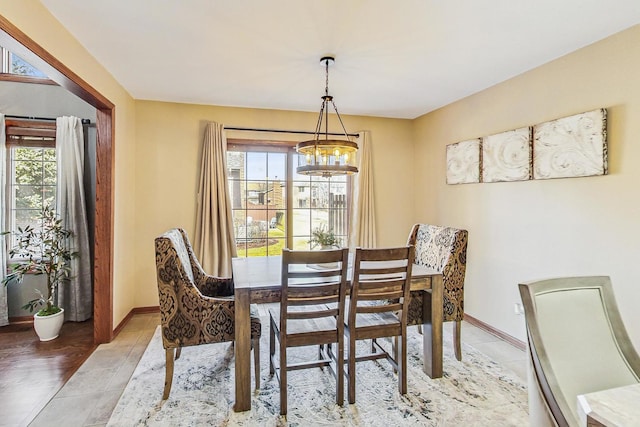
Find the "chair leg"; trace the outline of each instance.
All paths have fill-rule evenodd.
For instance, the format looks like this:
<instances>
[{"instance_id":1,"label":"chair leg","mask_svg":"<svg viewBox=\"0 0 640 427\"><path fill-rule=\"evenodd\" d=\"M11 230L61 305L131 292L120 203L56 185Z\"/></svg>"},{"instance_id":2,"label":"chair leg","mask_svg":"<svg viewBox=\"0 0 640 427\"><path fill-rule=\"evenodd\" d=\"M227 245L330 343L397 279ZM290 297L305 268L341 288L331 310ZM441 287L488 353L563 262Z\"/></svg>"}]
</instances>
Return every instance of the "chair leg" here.
<instances>
[{"instance_id":1,"label":"chair leg","mask_svg":"<svg viewBox=\"0 0 640 427\"><path fill-rule=\"evenodd\" d=\"M269 348L270 352L269 361L269 368L270 376L273 376L275 372L274 366L275 344L275 330L273 322L271 322L270 327L270 331Z\"/></svg>"},{"instance_id":2,"label":"chair leg","mask_svg":"<svg viewBox=\"0 0 640 427\"><path fill-rule=\"evenodd\" d=\"M287 412L287 366L286 348L280 340L280 342L280 381L280 414L286 416Z\"/></svg>"},{"instance_id":3,"label":"chair leg","mask_svg":"<svg viewBox=\"0 0 640 427\"><path fill-rule=\"evenodd\" d=\"M453 330L453 336L454 350L457 361L461 361L462 359L461 344L461 321L455 321L455 324Z\"/></svg>"},{"instance_id":4,"label":"chair leg","mask_svg":"<svg viewBox=\"0 0 640 427\"><path fill-rule=\"evenodd\" d=\"M342 407L344 400L344 337L339 340L337 347L336 364L336 385L337 389L336 394L336 403Z\"/></svg>"},{"instance_id":5,"label":"chair leg","mask_svg":"<svg viewBox=\"0 0 640 427\"><path fill-rule=\"evenodd\" d=\"M407 340L406 329L405 329L399 341L395 359L398 366L398 372L399 390L401 395L407 394ZM399 354L399 360L398 357L398 352Z\"/></svg>"},{"instance_id":6,"label":"chair leg","mask_svg":"<svg viewBox=\"0 0 640 427\"><path fill-rule=\"evenodd\" d=\"M422 325L423 324L419 324L417 325L418 331L418 333L422 335L423 334Z\"/></svg>"},{"instance_id":7,"label":"chair leg","mask_svg":"<svg viewBox=\"0 0 640 427\"><path fill-rule=\"evenodd\" d=\"M393 360L396 361L396 365L398 362L398 352L399 340L398 342L399 337L395 336L393 339L392 344L392 348ZM395 367L393 369L394 373L398 373Z\"/></svg>"},{"instance_id":8,"label":"chair leg","mask_svg":"<svg viewBox=\"0 0 640 427\"><path fill-rule=\"evenodd\" d=\"M355 374L356 366L355 338L350 333L349 338L348 367L348 401L351 405L355 403L356 395L355 385L356 377L356 372Z\"/></svg>"},{"instance_id":9,"label":"chair leg","mask_svg":"<svg viewBox=\"0 0 640 427\"><path fill-rule=\"evenodd\" d=\"M165 382L162 400L168 399L170 392L172 384L173 373L174 369L174 348L165 349L165 363L166 367L165 374Z\"/></svg>"},{"instance_id":10,"label":"chair leg","mask_svg":"<svg viewBox=\"0 0 640 427\"><path fill-rule=\"evenodd\" d=\"M261 341L259 337L253 340L254 363L255 367L254 366L255 374L255 390L260 390L260 346L259 342Z\"/></svg>"},{"instance_id":11,"label":"chair leg","mask_svg":"<svg viewBox=\"0 0 640 427\"><path fill-rule=\"evenodd\" d=\"M175 356L175 360L178 360L179 359L181 354L181 349L183 348L179 347L176 350Z\"/></svg>"}]
</instances>

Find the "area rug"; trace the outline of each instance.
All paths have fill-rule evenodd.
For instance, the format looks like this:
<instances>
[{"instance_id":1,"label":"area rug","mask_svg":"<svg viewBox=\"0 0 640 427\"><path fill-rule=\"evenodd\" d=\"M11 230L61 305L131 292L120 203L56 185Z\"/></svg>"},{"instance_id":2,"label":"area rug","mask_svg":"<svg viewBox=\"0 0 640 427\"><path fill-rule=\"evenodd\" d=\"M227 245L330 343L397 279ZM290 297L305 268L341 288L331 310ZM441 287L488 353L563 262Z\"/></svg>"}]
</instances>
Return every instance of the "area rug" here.
<instances>
[{"instance_id":1,"label":"area rug","mask_svg":"<svg viewBox=\"0 0 640 427\"><path fill-rule=\"evenodd\" d=\"M261 389L253 394L251 411L236 413L232 410L234 391L234 366L233 349L229 343L184 348L181 357L175 363L173 386L168 400L161 401L164 382L165 364L159 327L155 333L111 416L108 426L278 426L282 425L301 426L523 426L528 425L528 407L526 386L522 380L470 346L463 344L463 362L454 359L450 335L445 334L444 349L444 376L439 379L431 379L422 370L422 337L411 327L408 339L408 393L403 396L398 393L397 378L387 361L358 362L356 404L339 406L335 402L335 381L328 370L311 369L289 372L288 414L286 418L279 416L279 388L276 378L268 375L268 321L264 321L261 344ZM314 348L300 348L289 351L301 360L307 357L312 358L318 351Z\"/></svg>"}]
</instances>

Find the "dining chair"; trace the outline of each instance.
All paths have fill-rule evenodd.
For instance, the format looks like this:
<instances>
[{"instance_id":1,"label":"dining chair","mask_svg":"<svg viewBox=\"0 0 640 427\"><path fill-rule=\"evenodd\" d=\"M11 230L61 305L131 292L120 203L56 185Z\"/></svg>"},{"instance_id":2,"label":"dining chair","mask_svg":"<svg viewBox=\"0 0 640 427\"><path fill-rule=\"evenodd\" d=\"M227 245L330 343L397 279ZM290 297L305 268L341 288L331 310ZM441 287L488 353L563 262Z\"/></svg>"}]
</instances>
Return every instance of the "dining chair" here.
<instances>
[{"instance_id":1,"label":"dining chair","mask_svg":"<svg viewBox=\"0 0 640 427\"><path fill-rule=\"evenodd\" d=\"M578 414L577 396L597 391L640 383L640 359L627 333L619 312L609 276L588 276L584 277L563 277L518 284L524 308L527 330L530 422L532 426L576 426L584 425Z\"/></svg>"},{"instance_id":2,"label":"dining chair","mask_svg":"<svg viewBox=\"0 0 640 427\"><path fill-rule=\"evenodd\" d=\"M162 400L166 400L169 396L173 380L174 360L179 359L182 347L214 343L231 342L235 341L233 282L232 278L219 278L206 274L194 254L186 233L182 229L174 228L155 239L156 264L163 347L165 351L165 383ZM256 306L251 306L251 336L255 365L255 386L258 390L260 386L259 364L259 341L261 334L261 325Z\"/></svg>"},{"instance_id":3,"label":"dining chair","mask_svg":"<svg viewBox=\"0 0 640 427\"><path fill-rule=\"evenodd\" d=\"M348 380L348 400L352 405L356 399L356 362L383 359L388 360L398 375L398 385L400 394L407 394L407 333L408 305L411 273L414 257L414 247L410 245L406 247L377 249L356 249L353 267L353 277L349 297L345 333L348 338L347 376ZM357 340L371 340L371 351L366 354L356 354L356 344ZM386 351L377 339L389 337L396 342L391 351Z\"/></svg>"},{"instance_id":4,"label":"dining chair","mask_svg":"<svg viewBox=\"0 0 640 427\"><path fill-rule=\"evenodd\" d=\"M295 251L283 248L282 257L281 284L281 297L279 307L270 309L270 374L277 377L280 387L280 415L287 415L287 403L288 371L318 367L328 367L336 380L336 403L342 406L344 398L344 317L348 264L348 248L333 250L307 251ZM287 361L288 347L315 346L319 347L317 359L293 364ZM338 344L334 353L332 346L333 342ZM276 338L279 344L276 358Z\"/></svg>"},{"instance_id":5,"label":"dining chair","mask_svg":"<svg viewBox=\"0 0 640 427\"><path fill-rule=\"evenodd\" d=\"M457 360L462 360L461 337L461 327L464 316L464 286L466 267L468 234L467 230L426 224L415 224L408 238L407 245L415 245L415 263L436 270L442 274L443 292L443 322L451 321L455 322L453 333L454 352ZM408 325L417 325L421 334L421 326L423 322L423 299L424 293L420 291L413 291L410 296L408 321Z\"/></svg>"}]
</instances>

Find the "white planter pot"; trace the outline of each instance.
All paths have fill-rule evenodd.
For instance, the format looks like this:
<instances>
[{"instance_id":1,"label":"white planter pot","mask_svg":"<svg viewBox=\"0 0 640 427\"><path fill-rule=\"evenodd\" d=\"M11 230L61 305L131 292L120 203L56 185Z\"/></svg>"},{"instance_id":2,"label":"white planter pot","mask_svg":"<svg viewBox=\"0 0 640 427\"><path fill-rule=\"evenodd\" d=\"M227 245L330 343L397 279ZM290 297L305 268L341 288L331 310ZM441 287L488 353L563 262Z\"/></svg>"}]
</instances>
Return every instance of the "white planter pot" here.
<instances>
[{"instance_id":1,"label":"white planter pot","mask_svg":"<svg viewBox=\"0 0 640 427\"><path fill-rule=\"evenodd\" d=\"M40 316L36 313L34 316L34 328L41 341L49 341L58 337L61 328L64 320L64 308L58 313L47 316Z\"/></svg>"}]
</instances>

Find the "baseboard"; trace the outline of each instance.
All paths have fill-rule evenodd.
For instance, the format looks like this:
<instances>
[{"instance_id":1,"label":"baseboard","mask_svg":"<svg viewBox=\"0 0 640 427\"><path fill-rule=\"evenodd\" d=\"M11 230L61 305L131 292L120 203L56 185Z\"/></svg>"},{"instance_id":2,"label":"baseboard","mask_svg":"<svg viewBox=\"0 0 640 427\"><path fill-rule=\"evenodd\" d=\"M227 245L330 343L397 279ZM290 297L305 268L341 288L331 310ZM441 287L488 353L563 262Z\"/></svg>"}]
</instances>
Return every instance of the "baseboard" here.
<instances>
[{"instance_id":1,"label":"baseboard","mask_svg":"<svg viewBox=\"0 0 640 427\"><path fill-rule=\"evenodd\" d=\"M146 307L137 307L132 309L132 313L135 314L159 313L160 311L159 306L150 306Z\"/></svg>"},{"instance_id":2,"label":"baseboard","mask_svg":"<svg viewBox=\"0 0 640 427\"><path fill-rule=\"evenodd\" d=\"M464 320L473 325L513 345L523 351L527 350L526 349L526 343L499 330L467 314L464 314Z\"/></svg>"},{"instance_id":3,"label":"baseboard","mask_svg":"<svg viewBox=\"0 0 640 427\"><path fill-rule=\"evenodd\" d=\"M9 317L8 320L10 325L23 324L32 324L33 322L33 316L17 316L13 317Z\"/></svg>"},{"instance_id":4,"label":"baseboard","mask_svg":"<svg viewBox=\"0 0 640 427\"><path fill-rule=\"evenodd\" d=\"M159 306L150 306L146 307L136 307L132 309L118 325L113 332L113 340L121 331L131 319L134 315L138 314L159 313Z\"/></svg>"}]
</instances>

